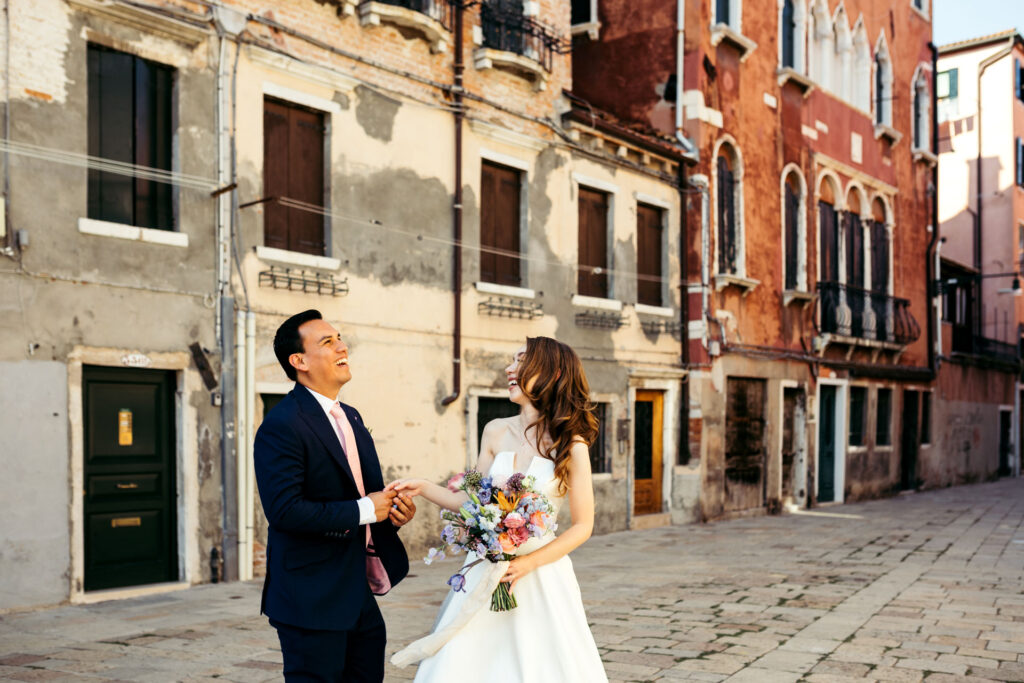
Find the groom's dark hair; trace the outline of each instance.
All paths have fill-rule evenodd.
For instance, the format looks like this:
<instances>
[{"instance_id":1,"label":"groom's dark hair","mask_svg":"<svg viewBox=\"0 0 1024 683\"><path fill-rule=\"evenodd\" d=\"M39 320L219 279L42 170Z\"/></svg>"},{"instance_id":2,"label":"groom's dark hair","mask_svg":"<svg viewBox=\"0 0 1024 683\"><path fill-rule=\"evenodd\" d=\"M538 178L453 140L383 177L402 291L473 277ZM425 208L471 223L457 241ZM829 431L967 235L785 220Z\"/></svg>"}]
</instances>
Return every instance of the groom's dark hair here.
<instances>
[{"instance_id":1,"label":"groom's dark hair","mask_svg":"<svg viewBox=\"0 0 1024 683\"><path fill-rule=\"evenodd\" d=\"M299 330L300 326L309 321L323 319L322 315L318 310L309 309L287 319L277 330L273 343L275 355L286 374L291 381L297 381L296 369L289 363L289 358L292 354L305 352Z\"/></svg>"}]
</instances>

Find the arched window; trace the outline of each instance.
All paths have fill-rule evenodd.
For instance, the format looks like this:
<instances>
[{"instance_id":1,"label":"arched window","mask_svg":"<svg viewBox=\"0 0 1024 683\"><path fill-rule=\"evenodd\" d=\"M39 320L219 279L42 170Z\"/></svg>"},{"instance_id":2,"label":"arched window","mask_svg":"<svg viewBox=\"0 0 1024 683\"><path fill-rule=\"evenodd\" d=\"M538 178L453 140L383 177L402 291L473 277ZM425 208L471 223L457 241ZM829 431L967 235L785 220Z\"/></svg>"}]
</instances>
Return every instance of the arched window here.
<instances>
[{"instance_id":1,"label":"arched window","mask_svg":"<svg viewBox=\"0 0 1024 683\"><path fill-rule=\"evenodd\" d=\"M864 231L861 218L862 208L861 196L857 189L851 187L847 195L847 209L844 215L845 249L845 266L846 302L850 309L851 317L849 333L855 337L862 337L865 329L864 318L865 302L865 248Z\"/></svg>"},{"instance_id":2,"label":"arched window","mask_svg":"<svg viewBox=\"0 0 1024 683\"><path fill-rule=\"evenodd\" d=\"M845 101L852 102L853 42L844 6L840 5L837 10L834 20L834 42L835 54L833 62L833 73L831 81L835 94Z\"/></svg>"},{"instance_id":3,"label":"arched window","mask_svg":"<svg viewBox=\"0 0 1024 683\"><path fill-rule=\"evenodd\" d=\"M743 232L742 162L736 148L728 142L722 142L717 152L715 169L716 175L717 273L745 276Z\"/></svg>"},{"instance_id":4,"label":"arched window","mask_svg":"<svg viewBox=\"0 0 1024 683\"><path fill-rule=\"evenodd\" d=\"M820 182L818 195L819 263L819 281L818 285L820 314L819 321L821 333L836 333L839 319L838 313L840 296L839 273L838 213L836 205L836 192L838 188L830 177L824 176Z\"/></svg>"},{"instance_id":5,"label":"arched window","mask_svg":"<svg viewBox=\"0 0 1024 683\"><path fill-rule=\"evenodd\" d=\"M834 53L834 34L831 19L826 0L813 0L811 12L811 55L808 72L811 78L824 88L829 89L832 75L832 65Z\"/></svg>"},{"instance_id":6,"label":"arched window","mask_svg":"<svg viewBox=\"0 0 1024 683\"><path fill-rule=\"evenodd\" d=\"M781 32L781 63L782 67L796 68L796 50L797 32L795 20L795 10L793 0L784 0L782 9Z\"/></svg>"},{"instance_id":7,"label":"arched window","mask_svg":"<svg viewBox=\"0 0 1024 683\"><path fill-rule=\"evenodd\" d=\"M784 291L807 291L806 258L806 191L803 179L794 166L784 177L782 194L783 200L784 266Z\"/></svg>"},{"instance_id":8,"label":"arched window","mask_svg":"<svg viewBox=\"0 0 1024 683\"><path fill-rule=\"evenodd\" d=\"M928 88L928 82L923 70L919 68L919 72L914 81L912 97L912 112L913 150L927 150L931 147L929 143L930 135L930 96Z\"/></svg>"},{"instance_id":9,"label":"arched window","mask_svg":"<svg viewBox=\"0 0 1024 683\"><path fill-rule=\"evenodd\" d=\"M872 306L876 321L877 340L887 340L891 333L889 296L890 286L890 249L889 230L886 206L879 197L872 202L871 236L871 276Z\"/></svg>"},{"instance_id":10,"label":"arched window","mask_svg":"<svg viewBox=\"0 0 1024 683\"><path fill-rule=\"evenodd\" d=\"M875 123L881 125L892 126L892 93L893 77L892 66L884 34L880 38L876 51L874 63L875 71Z\"/></svg>"},{"instance_id":11,"label":"arched window","mask_svg":"<svg viewBox=\"0 0 1024 683\"><path fill-rule=\"evenodd\" d=\"M858 24L854 31L853 42L853 53L852 104L867 113L871 110L871 82L872 62L868 37L862 20L858 20Z\"/></svg>"}]
</instances>

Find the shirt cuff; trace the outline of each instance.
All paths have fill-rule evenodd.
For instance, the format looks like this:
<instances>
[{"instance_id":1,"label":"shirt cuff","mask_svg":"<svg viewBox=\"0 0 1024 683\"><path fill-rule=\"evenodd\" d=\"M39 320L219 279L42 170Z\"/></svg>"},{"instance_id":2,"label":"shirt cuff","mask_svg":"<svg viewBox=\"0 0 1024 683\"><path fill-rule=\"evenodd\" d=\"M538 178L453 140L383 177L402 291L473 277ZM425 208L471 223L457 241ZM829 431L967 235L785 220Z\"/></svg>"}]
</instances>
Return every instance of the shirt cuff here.
<instances>
[{"instance_id":1,"label":"shirt cuff","mask_svg":"<svg viewBox=\"0 0 1024 683\"><path fill-rule=\"evenodd\" d=\"M369 497L363 497L358 500L357 503L359 511L359 524L364 525L371 524L376 522L376 516L374 503L372 501Z\"/></svg>"}]
</instances>

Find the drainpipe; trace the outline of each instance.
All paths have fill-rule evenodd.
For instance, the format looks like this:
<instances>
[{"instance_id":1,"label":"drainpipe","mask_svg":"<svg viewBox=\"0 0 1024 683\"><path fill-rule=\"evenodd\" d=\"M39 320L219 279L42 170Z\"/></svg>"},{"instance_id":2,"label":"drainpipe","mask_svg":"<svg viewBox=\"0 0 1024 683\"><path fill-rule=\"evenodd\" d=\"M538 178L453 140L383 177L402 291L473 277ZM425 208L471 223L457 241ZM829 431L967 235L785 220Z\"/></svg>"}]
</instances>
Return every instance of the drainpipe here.
<instances>
[{"instance_id":1,"label":"drainpipe","mask_svg":"<svg viewBox=\"0 0 1024 683\"><path fill-rule=\"evenodd\" d=\"M702 174L697 174L690 177L689 184L699 190L701 194L701 301L702 318L705 326L705 345L710 346L710 331L707 326L712 320L709 297L710 279L710 222L709 207L710 203L709 184L707 176Z\"/></svg>"},{"instance_id":2,"label":"drainpipe","mask_svg":"<svg viewBox=\"0 0 1024 683\"><path fill-rule=\"evenodd\" d=\"M938 266L939 240L938 201L938 163L933 165L930 192L932 235L926 253L926 289L934 310L927 317L927 332L928 366L934 378L937 371L939 350L935 349L936 329L942 324L937 321L938 308L934 305L937 293L934 284L939 272ZM933 154L938 155L937 91L934 86L937 70L938 50L934 44L929 42L932 58L933 86L931 90L931 146ZM934 249L935 255L934 262L931 256Z\"/></svg>"},{"instance_id":3,"label":"drainpipe","mask_svg":"<svg viewBox=\"0 0 1024 683\"><path fill-rule=\"evenodd\" d=\"M942 337L942 299L937 291L933 301L933 312L936 332L934 345L935 365L936 372L941 361L943 344ZM946 237L940 237L935 248L935 255L933 269L933 282L937 280L941 275L941 250L946 241Z\"/></svg>"},{"instance_id":4,"label":"drainpipe","mask_svg":"<svg viewBox=\"0 0 1024 683\"><path fill-rule=\"evenodd\" d=\"M976 161L976 217L974 234L975 260L974 264L977 275L977 288L979 304L983 297L981 277L982 269L982 240L983 210L982 135L983 126L982 105L982 76L988 67L998 61L1012 54L1015 37L1011 35L1005 48L983 60L979 65L977 79L977 132L978 147ZM975 315L975 334L981 337L983 328L981 316Z\"/></svg>"},{"instance_id":5,"label":"drainpipe","mask_svg":"<svg viewBox=\"0 0 1024 683\"><path fill-rule=\"evenodd\" d=\"M255 315L250 309L246 314L246 335L245 339L246 359L246 385L247 391L245 397L246 435L244 446L244 455L245 471L244 488L240 495L245 500L244 531L244 565L240 570L239 579L250 581L253 577L254 530L254 443L255 421Z\"/></svg>"},{"instance_id":6,"label":"drainpipe","mask_svg":"<svg viewBox=\"0 0 1024 683\"><path fill-rule=\"evenodd\" d=\"M678 181L680 208L679 262L680 276L680 320L681 362L684 369L690 367L688 326L689 318L689 296L687 255L688 241L686 175L685 163L680 162L678 166ZM686 460L689 464L689 442L688 431L690 386L688 374L681 381L679 415L680 431L678 449L678 455L687 454Z\"/></svg>"},{"instance_id":7,"label":"drainpipe","mask_svg":"<svg viewBox=\"0 0 1024 683\"><path fill-rule=\"evenodd\" d=\"M462 190L462 133L464 116L463 101L463 74L464 6L460 2L452 4L455 11L454 28L454 87L452 91L454 106L455 138L454 149L455 181L453 209L454 256L453 271L454 322L453 333L453 356L452 361L453 381L453 392L441 400L441 406L447 406L457 400L461 392L461 334L462 240L463 197Z\"/></svg>"},{"instance_id":8,"label":"drainpipe","mask_svg":"<svg viewBox=\"0 0 1024 683\"><path fill-rule=\"evenodd\" d=\"M246 497L244 490L247 479L245 450L249 431L249 423L247 417L247 396L251 393L247 383L248 373L246 367L247 356L245 311L238 310L235 317L236 389L236 413L235 420L236 428L237 450L235 459L237 488L236 501L237 508L236 517L237 549L237 580L245 580L246 559L249 555L249 549L246 545L247 537L245 529L246 521Z\"/></svg>"},{"instance_id":9,"label":"drainpipe","mask_svg":"<svg viewBox=\"0 0 1024 683\"><path fill-rule=\"evenodd\" d=\"M684 90L683 84L684 62L685 0L677 0L676 60L676 73L675 86L676 90L675 109L675 138L684 150L686 155L694 160L699 157L698 151L693 143L683 134L683 108L682 97Z\"/></svg>"}]
</instances>

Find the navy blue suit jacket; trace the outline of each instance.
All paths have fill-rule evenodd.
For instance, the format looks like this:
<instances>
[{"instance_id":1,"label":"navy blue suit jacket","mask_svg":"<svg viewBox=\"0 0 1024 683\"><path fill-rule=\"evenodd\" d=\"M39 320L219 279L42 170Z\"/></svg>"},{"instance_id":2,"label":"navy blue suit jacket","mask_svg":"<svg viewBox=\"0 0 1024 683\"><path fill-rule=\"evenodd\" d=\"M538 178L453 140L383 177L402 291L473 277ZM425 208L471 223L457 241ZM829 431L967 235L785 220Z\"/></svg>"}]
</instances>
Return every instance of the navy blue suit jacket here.
<instances>
[{"instance_id":1,"label":"navy blue suit jacket","mask_svg":"<svg viewBox=\"0 0 1024 683\"><path fill-rule=\"evenodd\" d=\"M261 611L276 621L303 628L322 630L349 630L355 625L366 598L365 532L359 525L358 499L360 495L333 424L309 390L299 384L269 412L256 434L254 451L255 471L262 505L269 523L266 571ZM408 574L408 556L393 524L387 519L371 526L374 546L394 587ZM375 445L357 410L342 403L353 430L359 454L366 494L383 489L384 483Z\"/></svg>"}]
</instances>

